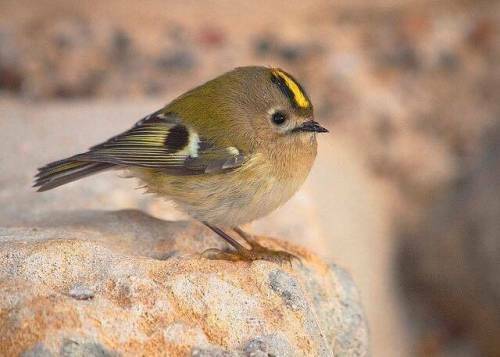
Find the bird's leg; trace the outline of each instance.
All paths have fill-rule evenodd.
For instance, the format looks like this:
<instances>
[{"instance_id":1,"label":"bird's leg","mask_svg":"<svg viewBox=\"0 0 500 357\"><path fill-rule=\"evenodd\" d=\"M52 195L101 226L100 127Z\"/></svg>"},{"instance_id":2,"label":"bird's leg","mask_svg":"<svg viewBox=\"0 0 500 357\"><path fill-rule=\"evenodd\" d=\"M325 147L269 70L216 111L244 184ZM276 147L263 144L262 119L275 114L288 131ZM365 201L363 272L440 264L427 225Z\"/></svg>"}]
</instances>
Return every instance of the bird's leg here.
<instances>
[{"instance_id":1,"label":"bird's leg","mask_svg":"<svg viewBox=\"0 0 500 357\"><path fill-rule=\"evenodd\" d=\"M215 249L209 249L202 254L211 259L220 259L234 261L243 261L266 260L280 263L284 261L291 263L292 260L301 260L288 252L273 250L265 247L256 242L251 236L236 226L233 230L245 240L251 248L251 249L246 248L226 233L221 229L206 222L203 222L206 226L216 233L228 243L237 251L233 252L226 252Z\"/></svg>"},{"instance_id":2,"label":"bird's leg","mask_svg":"<svg viewBox=\"0 0 500 357\"><path fill-rule=\"evenodd\" d=\"M244 231L240 228L238 227L234 227L233 230L242 238L251 246L253 247L253 244L257 244L252 236L252 235Z\"/></svg>"}]
</instances>

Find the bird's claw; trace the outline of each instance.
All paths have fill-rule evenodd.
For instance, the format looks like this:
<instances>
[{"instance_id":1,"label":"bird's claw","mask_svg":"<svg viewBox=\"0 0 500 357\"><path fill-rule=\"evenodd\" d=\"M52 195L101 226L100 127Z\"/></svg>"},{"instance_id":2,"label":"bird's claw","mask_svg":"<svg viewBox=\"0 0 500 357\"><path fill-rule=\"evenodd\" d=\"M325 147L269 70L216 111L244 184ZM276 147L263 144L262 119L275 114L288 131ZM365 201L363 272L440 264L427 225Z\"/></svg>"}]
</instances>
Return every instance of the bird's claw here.
<instances>
[{"instance_id":1,"label":"bird's claw","mask_svg":"<svg viewBox=\"0 0 500 357\"><path fill-rule=\"evenodd\" d=\"M264 260L280 264L284 262L288 263L291 268L293 260L302 263L299 257L287 252L279 250L272 250L261 245L254 241L248 241L252 248L248 249L245 248L234 251L224 251L216 249L209 249L203 252L202 256L208 259L217 260L240 261L247 261L249 262L257 260Z\"/></svg>"}]
</instances>

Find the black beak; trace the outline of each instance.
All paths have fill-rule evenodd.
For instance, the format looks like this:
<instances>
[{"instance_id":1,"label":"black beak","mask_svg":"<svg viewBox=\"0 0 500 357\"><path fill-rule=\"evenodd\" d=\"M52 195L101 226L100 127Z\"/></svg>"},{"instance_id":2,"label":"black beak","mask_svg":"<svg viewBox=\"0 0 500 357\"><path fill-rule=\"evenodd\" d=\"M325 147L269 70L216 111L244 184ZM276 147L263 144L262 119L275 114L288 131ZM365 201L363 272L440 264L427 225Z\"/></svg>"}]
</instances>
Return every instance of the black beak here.
<instances>
[{"instance_id":1,"label":"black beak","mask_svg":"<svg viewBox=\"0 0 500 357\"><path fill-rule=\"evenodd\" d=\"M329 132L326 128L322 127L319 123L313 120L311 120L305 122L299 126L293 129L294 132L300 131L305 132L310 132L325 133Z\"/></svg>"}]
</instances>

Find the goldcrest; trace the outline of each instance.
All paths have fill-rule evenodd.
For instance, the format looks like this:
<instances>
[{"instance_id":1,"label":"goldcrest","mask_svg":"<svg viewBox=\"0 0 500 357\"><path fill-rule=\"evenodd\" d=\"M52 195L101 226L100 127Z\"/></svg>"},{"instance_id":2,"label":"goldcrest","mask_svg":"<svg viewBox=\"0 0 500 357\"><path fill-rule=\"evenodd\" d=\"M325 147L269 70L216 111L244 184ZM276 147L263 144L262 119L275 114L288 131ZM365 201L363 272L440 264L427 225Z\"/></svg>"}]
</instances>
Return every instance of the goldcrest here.
<instances>
[{"instance_id":1,"label":"goldcrest","mask_svg":"<svg viewBox=\"0 0 500 357\"><path fill-rule=\"evenodd\" d=\"M287 201L302 185L311 169L317 152L316 134L328 131L314 120L312 103L303 88L291 75L280 69L254 66L236 68L183 94L161 109L141 119L130 129L84 152L42 167L36 176L35 186L40 191L45 191L96 173L113 169L126 170L144 183L148 191L172 200L184 211L210 228L234 247L236 252L210 251L212 257L235 260L278 259L289 257L288 253L265 249L238 227L264 216ZM251 245L249 250L225 231L230 228Z\"/></svg>"}]
</instances>

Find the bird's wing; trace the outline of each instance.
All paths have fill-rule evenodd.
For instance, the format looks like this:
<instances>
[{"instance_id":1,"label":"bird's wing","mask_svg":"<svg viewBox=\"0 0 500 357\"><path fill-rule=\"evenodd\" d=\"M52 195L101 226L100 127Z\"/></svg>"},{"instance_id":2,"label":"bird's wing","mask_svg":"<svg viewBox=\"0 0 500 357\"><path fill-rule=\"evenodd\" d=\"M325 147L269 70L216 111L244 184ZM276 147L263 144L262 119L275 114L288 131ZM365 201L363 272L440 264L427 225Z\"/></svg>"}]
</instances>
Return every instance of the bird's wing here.
<instances>
[{"instance_id":1,"label":"bird's wing","mask_svg":"<svg viewBox=\"0 0 500 357\"><path fill-rule=\"evenodd\" d=\"M173 114L163 114L159 111L152 114L139 121L136 125L129 130L112 138L105 142L91 148L88 152L78 155L78 160L84 161L108 163L118 165L143 167L163 170L171 174L186 175L215 173L233 169L242 165L245 160L244 154L234 147L218 147L200 135L193 129L183 123L179 117Z\"/></svg>"}]
</instances>

